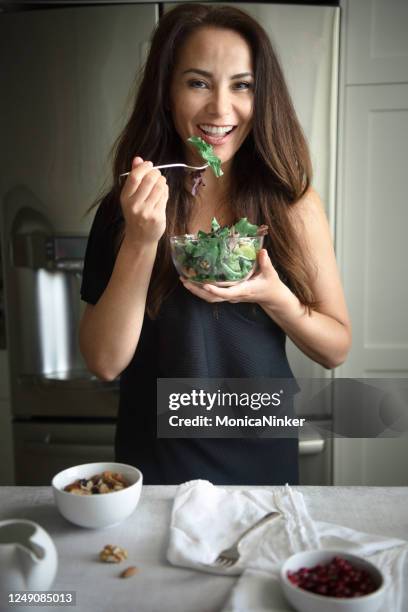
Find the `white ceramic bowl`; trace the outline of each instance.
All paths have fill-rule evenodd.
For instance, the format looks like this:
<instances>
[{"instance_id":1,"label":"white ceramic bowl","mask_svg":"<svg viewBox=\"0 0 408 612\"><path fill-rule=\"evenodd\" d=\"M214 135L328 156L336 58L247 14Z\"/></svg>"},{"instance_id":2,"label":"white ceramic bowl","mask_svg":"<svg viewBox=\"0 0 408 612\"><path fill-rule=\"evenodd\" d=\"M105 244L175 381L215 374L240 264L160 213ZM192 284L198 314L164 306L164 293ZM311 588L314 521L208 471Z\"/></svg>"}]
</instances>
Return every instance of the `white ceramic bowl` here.
<instances>
[{"instance_id":1,"label":"white ceramic bowl","mask_svg":"<svg viewBox=\"0 0 408 612\"><path fill-rule=\"evenodd\" d=\"M301 612L376 612L382 608L385 591L385 583L384 576L376 566L361 557L340 551L330 550L313 550L295 554L288 558L281 567L280 575L281 583L285 596L295 609ZM320 564L325 564L332 560L337 555L347 560L355 567L367 571L377 586L377 590L370 594L354 598L338 598L316 594L301 588L291 583L287 576L288 571L294 572L303 567L310 568Z\"/></svg>"},{"instance_id":2,"label":"white ceramic bowl","mask_svg":"<svg viewBox=\"0 0 408 612\"><path fill-rule=\"evenodd\" d=\"M118 524L131 515L137 506L141 493L143 477L141 472L135 467L125 464L110 462L98 462L85 464L71 467L60 472L53 478L52 485L55 501L60 512L67 520L82 527L91 528L101 528ZM130 484L127 488L110 493L85 496L80 496L64 491L64 487L80 478L89 478L104 471L118 472L123 475Z\"/></svg>"}]
</instances>

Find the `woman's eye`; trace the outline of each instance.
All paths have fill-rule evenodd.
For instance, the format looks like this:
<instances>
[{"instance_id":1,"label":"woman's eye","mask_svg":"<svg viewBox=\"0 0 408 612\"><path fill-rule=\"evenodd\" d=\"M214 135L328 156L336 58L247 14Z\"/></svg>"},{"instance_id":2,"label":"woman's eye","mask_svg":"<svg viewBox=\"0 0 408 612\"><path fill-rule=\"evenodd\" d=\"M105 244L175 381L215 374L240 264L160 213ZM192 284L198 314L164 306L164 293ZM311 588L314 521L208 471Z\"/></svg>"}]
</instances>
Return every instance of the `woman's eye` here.
<instances>
[{"instance_id":1,"label":"woman's eye","mask_svg":"<svg viewBox=\"0 0 408 612\"><path fill-rule=\"evenodd\" d=\"M206 87L206 83L200 80L190 80L189 82L188 80L188 85L195 88L202 88Z\"/></svg>"},{"instance_id":2,"label":"woman's eye","mask_svg":"<svg viewBox=\"0 0 408 612\"><path fill-rule=\"evenodd\" d=\"M238 82L240 83L235 83L235 85L234 85L236 89L251 89L252 87L252 83L246 82Z\"/></svg>"}]
</instances>

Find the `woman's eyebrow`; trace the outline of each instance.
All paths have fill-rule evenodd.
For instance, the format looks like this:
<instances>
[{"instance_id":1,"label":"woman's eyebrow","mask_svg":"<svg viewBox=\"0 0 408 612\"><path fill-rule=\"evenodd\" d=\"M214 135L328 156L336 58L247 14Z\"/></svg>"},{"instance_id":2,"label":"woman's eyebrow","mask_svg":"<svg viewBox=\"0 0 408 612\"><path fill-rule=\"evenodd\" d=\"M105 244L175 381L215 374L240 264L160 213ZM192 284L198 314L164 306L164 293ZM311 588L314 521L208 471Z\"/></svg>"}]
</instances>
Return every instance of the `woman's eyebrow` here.
<instances>
[{"instance_id":1,"label":"woman's eyebrow","mask_svg":"<svg viewBox=\"0 0 408 612\"><path fill-rule=\"evenodd\" d=\"M206 77L212 77L213 75L212 73L204 70L192 68L183 71L183 75L187 73L196 73ZM233 79L247 77L253 77L253 74L250 72L243 72L230 76L231 81Z\"/></svg>"}]
</instances>

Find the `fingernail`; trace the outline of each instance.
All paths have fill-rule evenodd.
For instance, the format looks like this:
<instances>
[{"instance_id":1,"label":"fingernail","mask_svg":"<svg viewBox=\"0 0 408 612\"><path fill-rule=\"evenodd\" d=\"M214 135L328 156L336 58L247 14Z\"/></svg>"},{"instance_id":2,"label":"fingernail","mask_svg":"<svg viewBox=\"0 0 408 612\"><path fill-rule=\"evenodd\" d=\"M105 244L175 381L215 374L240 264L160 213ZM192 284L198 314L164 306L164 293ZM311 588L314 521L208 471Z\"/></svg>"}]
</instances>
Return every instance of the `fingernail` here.
<instances>
[{"instance_id":1,"label":"fingernail","mask_svg":"<svg viewBox=\"0 0 408 612\"><path fill-rule=\"evenodd\" d=\"M153 167L153 162L149 161L148 163L147 161L147 165L151 167Z\"/></svg>"}]
</instances>

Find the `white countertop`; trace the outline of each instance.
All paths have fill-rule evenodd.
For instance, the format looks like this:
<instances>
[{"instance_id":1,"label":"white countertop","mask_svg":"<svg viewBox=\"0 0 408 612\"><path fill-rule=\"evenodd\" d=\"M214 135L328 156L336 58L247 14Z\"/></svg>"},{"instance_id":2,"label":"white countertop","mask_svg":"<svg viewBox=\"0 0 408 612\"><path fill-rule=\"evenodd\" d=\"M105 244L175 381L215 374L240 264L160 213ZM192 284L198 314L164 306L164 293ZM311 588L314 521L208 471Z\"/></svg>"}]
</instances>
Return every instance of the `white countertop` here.
<instances>
[{"instance_id":1,"label":"white countertop","mask_svg":"<svg viewBox=\"0 0 408 612\"><path fill-rule=\"evenodd\" d=\"M221 610L237 577L217 576L196 571L173 567L166 560L168 531L175 486L145 486L138 506L133 515L120 525L102 530L83 529L70 524L59 513L54 504L51 487L0 487L0 520L12 518L24 518L35 521L48 531L56 545L59 557L58 574L52 590L76 590L77 607L43 608L50 612L54 609L81 612L211 612ZM408 540L408 487L294 487L303 493L312 518L336 523L364 531ZM104 564L97 559L98 553L107 544L115 544L128 549L129 558L120 564ZM118 578L120 571L130 565L135 565L140 569L137 575L126 580ZM253 489L257 487L228 487L232 489Z\"/></svg>"}]
</instances>

